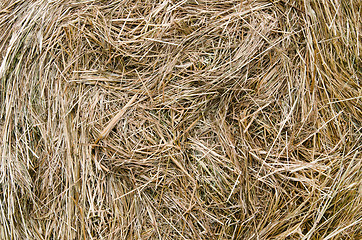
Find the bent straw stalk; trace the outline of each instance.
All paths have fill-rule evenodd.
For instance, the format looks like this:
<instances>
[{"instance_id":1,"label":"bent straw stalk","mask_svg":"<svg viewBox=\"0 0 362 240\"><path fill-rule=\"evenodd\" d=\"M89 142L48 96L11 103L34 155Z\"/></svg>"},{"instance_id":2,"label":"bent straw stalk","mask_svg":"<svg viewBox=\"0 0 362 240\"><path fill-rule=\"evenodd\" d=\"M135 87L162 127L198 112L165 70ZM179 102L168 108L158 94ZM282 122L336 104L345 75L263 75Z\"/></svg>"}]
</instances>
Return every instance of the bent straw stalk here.
<instances>
[{"instance_id":1,"label":"bent straw stalk","mask_svg":"<svg viewBox=\"0 0 362 240\"><path fill-rule=\"evenodd\" d=\"M136 93L125 106L118 112L108 124L102 131L99 135L97 139L95 140L95 144L97 144L100 140L104 139L119 121L125 113L130 106L134 103L138 96Z\"/></svg>"}]
</instances>

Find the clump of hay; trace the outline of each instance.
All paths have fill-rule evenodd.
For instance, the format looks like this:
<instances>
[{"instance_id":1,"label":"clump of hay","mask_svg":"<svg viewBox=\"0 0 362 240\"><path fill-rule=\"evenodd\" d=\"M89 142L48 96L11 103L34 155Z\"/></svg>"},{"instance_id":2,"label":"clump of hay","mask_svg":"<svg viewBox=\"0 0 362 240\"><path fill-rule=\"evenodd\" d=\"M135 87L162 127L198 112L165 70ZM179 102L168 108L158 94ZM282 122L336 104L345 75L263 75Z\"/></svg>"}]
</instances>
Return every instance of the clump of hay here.
<instances>
[{"instance_id":1,"label":"clump of hay","mask_svg":"<svg viewBox=\"0 0 362 240\"><path fill-rule=\"evenodd\" d=\"M1 154L0 192L0 239L362 239L362 155L361 16L362 6L359 0L253 1L172 0L160 1L85 1L5 0L0 2L0 110Z\"/></svg>"}]
</instances>

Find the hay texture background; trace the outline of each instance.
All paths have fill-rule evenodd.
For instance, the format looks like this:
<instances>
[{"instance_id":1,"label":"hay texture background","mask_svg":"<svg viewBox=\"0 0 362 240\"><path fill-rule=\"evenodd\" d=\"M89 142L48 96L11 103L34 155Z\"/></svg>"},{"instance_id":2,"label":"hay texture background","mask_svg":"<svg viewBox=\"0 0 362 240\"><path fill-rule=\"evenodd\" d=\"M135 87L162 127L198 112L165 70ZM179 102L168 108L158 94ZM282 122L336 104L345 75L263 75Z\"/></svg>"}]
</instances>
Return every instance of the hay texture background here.
<instances>
[{"instance_id":1,"label":"hay texture background","mask_svg":"<svg viewBox=\"0 0 362 240\"><path fill-rule=\"evenodd\" d=\"M0 235L1 239L322 239L362 239L362 156L361 17L362 5L360 0L279 0L222 1L206 0L124 0L100 1L0 0L0 9Z\"/></svg>"}]
</instances>

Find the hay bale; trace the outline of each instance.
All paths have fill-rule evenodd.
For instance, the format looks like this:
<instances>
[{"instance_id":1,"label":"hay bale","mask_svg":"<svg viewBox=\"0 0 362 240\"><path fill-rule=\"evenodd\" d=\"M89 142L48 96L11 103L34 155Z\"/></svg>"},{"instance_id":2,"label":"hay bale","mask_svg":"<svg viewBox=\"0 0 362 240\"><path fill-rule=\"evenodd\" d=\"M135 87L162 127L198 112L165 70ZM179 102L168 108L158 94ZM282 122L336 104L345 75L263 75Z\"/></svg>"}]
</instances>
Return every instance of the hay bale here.
<instances>
[{"instance_id":1,"label":"hay bale","mask_svg":"<svg viewBox=\"0 0 362 240\"><path fill-rule=\"evenodd\" d=\"M265 0L241 1L185 0L147 1L85 1L5 0L0 2L0 145L1 164L0 181L0 239L362 239L362 166L361 9L361 2L357 0L345 1L269 1Z\"/></svg>"}]
</instances>

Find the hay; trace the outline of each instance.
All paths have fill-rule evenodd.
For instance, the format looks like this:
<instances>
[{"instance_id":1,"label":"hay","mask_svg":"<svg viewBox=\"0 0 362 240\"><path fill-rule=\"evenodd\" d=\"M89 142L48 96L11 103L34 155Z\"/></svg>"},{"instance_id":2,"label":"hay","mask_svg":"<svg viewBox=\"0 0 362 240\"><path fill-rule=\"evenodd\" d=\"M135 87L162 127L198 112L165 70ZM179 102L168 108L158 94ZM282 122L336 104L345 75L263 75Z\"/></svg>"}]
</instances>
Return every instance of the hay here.
<instances>
[{"instance_id":1,"label":"hay","mask_svg":"<svg viewBox=\"0 0 362 240\"><path fill-rule=\"evenodd\" d=\"M40 0L28 1L2 0L0 4L0 130L1 134L0 213L0 239L362 239L362 125L361 2L357 0L239 1L186 0L146 1L52 1Z\"/></svg>"}]
</instances>

